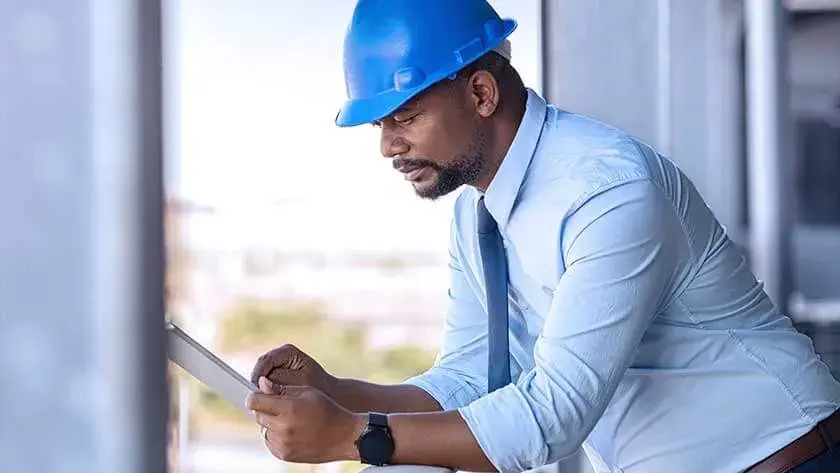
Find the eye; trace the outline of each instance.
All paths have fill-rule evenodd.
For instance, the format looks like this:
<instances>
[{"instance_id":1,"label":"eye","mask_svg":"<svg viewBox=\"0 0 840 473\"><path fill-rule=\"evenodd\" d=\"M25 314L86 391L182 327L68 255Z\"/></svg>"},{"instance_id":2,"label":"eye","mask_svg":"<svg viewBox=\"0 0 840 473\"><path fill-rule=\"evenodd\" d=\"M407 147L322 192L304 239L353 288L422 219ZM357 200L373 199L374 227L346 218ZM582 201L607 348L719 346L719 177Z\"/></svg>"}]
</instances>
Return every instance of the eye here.
<instances>
[{"instance_id":1,"label":"eye","mask_svg":"<svg viewBox=\"0 0 840 473\"><path fill-rule=\"evenodd\" d=\"M412 123L417 116L419 114L415 114L407 117L395 117L394 119L397 124L402 125L408 125Z\"/></svg>"}]
</instances>

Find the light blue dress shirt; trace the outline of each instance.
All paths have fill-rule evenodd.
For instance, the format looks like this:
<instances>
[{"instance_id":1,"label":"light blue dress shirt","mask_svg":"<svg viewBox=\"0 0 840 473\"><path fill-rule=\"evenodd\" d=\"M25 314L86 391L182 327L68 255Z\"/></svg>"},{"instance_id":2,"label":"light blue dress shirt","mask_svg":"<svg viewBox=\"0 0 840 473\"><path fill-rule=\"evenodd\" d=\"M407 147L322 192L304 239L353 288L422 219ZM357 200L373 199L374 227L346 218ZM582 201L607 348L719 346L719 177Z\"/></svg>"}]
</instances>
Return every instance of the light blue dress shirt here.
<instances>
[{"instance_id":1,"label":"light blue dress shirt","mask_svg":"<svg viewBox=\"0 0 840 473\"><path fill-rule=\"evenodd\" d=\"M840 386L814 352L811 340L793 330L790 319L774 307L742 256L691 183L672 162L628 134L591 119L557 109L529 89L525 116L507 155L484 196L504 238L509 267L510 340L512 384L487 395L487 320L483 279L476 233L477 190L466 186L456 200L451 235L451 282L443 345L432 369L407 381L427 391L447 410L458 409L490 461L502 472L517 472L555 462L583 447L597 472L650 473L739 472L794 440L840 406Z\"/></svg>"}]
</instances>

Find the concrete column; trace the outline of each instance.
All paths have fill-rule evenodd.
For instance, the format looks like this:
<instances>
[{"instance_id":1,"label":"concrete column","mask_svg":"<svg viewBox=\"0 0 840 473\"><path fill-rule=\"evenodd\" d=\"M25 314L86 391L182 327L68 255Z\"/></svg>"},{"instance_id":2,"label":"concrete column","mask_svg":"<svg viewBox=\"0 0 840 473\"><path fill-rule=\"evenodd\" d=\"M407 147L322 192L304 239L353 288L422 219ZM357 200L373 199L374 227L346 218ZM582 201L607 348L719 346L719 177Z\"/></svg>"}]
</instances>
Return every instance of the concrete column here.
<instances>
[{"instance_id":1,"label":"concrete column","mask_svg":"<svg viewBox=\"0 0 840 473\"><path fill-rule=\"evenodd\" d=\"M792 143L791 139L792 127L789 105L786 28L787 14L781 2L773 0L747 0L745 4L746 36L746 52L748 160L751 264L758 278L764 282L765 290L777 305L786 313L790 292L791 217L790 202L794 199L791 167Z\"/></svg>"},{"instance_id":2,"label":"concrete column","mask_svg":"<svg viewBox=\"0 0 840 473\"><path fill-rule=\"evenodd\" d=\"M0 449L0 470L18 473L165 473L168 405L165 378L166 359L163 320L163 270L160 107L160 14L158 2L139 0L5 0L0 3L0 210L3 219L0 234Z\"/></svg>"}]
</instances>

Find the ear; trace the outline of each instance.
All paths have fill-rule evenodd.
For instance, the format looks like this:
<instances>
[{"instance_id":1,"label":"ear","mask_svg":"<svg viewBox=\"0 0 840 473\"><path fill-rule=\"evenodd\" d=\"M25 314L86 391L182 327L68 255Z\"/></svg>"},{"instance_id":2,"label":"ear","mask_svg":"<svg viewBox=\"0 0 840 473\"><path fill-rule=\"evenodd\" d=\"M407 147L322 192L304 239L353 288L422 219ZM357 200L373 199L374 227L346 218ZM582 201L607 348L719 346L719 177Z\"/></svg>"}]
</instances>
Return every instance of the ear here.
<instances>
[{"instance_id":1,"label":"ear","mask_svg":"<svg viewBox=\"0 0 840 473\"><path fill-rule=\"evenodd\" d=\"M494 114L498 107L500 99L500 92L499 85L495 77L489 72L485 70L478 70L471 75L468 80L468 90L474 106L477 113L484 118L488 118Z\"/></svg>"}]
</instances>

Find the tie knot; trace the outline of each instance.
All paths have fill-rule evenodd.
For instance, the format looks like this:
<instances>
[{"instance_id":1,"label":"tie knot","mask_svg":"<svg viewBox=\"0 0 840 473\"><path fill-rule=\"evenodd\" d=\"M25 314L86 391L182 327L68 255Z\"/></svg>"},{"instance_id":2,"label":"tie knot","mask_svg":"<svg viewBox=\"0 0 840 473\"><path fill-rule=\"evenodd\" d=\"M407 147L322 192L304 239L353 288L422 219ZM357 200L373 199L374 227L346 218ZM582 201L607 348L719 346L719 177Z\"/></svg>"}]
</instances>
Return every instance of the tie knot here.
<instances>
[{"instance_id":1,"label":"tie knot","mask_svg":"<svg viewBox=\"0 0 840 473\"><path fill-rule=\"evenodd\" d=\"M486 207L483 196L479 198L477 209L477 230L479 234L485 234L492 233L497 231L497 223Z\"/></svg>"}]
</instances>

